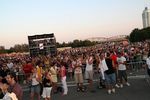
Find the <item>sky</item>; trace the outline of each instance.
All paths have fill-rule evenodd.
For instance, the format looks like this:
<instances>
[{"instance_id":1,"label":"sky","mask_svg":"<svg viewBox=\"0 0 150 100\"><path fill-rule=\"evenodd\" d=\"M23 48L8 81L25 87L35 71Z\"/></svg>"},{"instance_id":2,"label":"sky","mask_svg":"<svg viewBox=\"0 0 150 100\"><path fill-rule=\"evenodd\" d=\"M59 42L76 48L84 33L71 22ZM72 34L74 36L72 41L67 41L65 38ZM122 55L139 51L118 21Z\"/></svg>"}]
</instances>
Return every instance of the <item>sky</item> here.
<instances>
[{"instance_id":1,"label":"sky","mask_svg":"<svg viewBox=\"0 0 150 100\"><path fill-rule=\"evenodd\" d=\"M150 8L150 0L0 0L0 46L5 46L5 48L9 48L14 46L16 44L21 44L25 43L28 44L28 36L39 34L44 34L55 33L56 41L61 43L64 42L68 42L72 41L76 39L86 39L92 37L109 37L119 35L129 35L134 28L142 29L142 13L146 6Z\"/></svg>"}]
</instances>

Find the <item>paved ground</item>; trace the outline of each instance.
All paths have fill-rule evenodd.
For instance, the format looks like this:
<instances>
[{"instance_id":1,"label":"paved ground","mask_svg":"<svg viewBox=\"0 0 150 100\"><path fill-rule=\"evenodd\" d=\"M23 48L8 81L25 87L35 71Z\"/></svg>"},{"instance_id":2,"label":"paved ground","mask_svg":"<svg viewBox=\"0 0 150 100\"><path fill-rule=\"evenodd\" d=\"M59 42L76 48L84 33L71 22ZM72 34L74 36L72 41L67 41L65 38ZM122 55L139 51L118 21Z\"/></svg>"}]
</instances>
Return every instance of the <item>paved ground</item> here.
<instances>
[{"instance_id":1,"label":"paved ground","mask_svg":"<svg viewBox=\"0 0 150 100\"><path fill-rule=\"evenodd\" d=\"M96 92L94 93L90 93L92 92L87 91L83 93L84 92L76 92L76 88L73 86L69 87L69 92L67 96L61 96L61 94L60 93L56 94L52 94L52 100L78 100L76 99L81 100L101 100L99 99L104 100L150 100L150 87L146 81L145 79L141 78L132 78L130 79L129 80L130 84L131 82L131 87L125 86L121 89L117 89L115 94L108 95L105 89L98 89L97 87L97 83L95 83L95 88ZM24 93L24 99L22 100L29 100L29 93L30 92L26 91Z\"/></svg>"},{"instance_id":2,"label":"paved ground","mask_svg":"<svg viewBox=\"0 0 150 100\"><path fill-rule=\"evenodd\" d=\"M108 95L106 91L106 89L99 89L97 88L98 84L98 83L99 82L95 81L94 87L96 91L95 93L90 93L92 92L87 91L83 93L84 92L77 92L76 89L74 82L75 81L72 81L68 80L69 92L67 96L61 96L61 93L56 94L52 94L52 100L150 100L150 86L146 80L145 77L144 73L142 72L139 73L139 72L135 74L136 73L130 73L129 71L129 81L131 85L130 87L126 86L125 86L121 89L116 89L116 93L114 94ZM29 97L29 92L27 87L25 90L24 88L24 95L23 100L30 100ZM36 98L35 100L37 100Z\"/></svg>"}]
</instances>

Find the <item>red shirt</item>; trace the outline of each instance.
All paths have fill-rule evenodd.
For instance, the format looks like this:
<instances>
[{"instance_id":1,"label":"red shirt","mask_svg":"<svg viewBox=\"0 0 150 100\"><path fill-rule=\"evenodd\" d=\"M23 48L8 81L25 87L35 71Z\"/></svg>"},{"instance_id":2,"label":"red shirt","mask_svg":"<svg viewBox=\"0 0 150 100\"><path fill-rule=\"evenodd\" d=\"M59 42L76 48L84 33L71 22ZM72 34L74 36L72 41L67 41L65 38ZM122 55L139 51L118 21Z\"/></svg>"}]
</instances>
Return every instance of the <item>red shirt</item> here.
<instances>
[{"instance_id":1,"label":"red shirt","mask_svg":"<svg viewBox=\"0 0 150 100\"><path fill-rule=\"evenodd\" d=\"M115 70L117 66L116 67L117 63L117 55L113 54L111 57L112 61L113 61L115 66L114 65Z\"/></svg>"},{"instance_id":2,"label":"red shirt","mask_svg":"<svg viewBox=\"0 0 150 100\"><path fill-rule=\"evenodd\" d=\"M31 63L27 63L29 64L25 64L23 67L23 72L24 70L25 74L30 73L31 73L31 72L33 68L32 64Z\"/></svg>"}]
</instances>

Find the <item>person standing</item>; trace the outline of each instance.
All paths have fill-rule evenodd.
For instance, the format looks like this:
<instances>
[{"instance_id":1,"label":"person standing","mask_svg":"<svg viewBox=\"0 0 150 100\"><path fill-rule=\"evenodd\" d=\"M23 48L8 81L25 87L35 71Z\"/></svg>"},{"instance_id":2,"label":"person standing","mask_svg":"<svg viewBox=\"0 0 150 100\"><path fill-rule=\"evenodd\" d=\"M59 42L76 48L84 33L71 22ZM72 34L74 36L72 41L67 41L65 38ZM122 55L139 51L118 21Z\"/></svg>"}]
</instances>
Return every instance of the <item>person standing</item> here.
<instances>
[{"instance_id":1,"label":"person standing","mask_svg":"<svg viewBox=\"0 0 150 100\"><path fill-rule=\"evenodd\" d=\"M77 90L79 93L80 89L83 93L85 90L83 86L83 80L82 67L82 58L80 56L76 59L76 63L74 67L74 73L75 81L77 85Z\"/></svg>"},{"instance_id":2,"label":"person standing","mask_svg":"<svg viewBox=\"0 0 150 100\"><path fill-rule=\"evenodd\" d=\"M15 93L18 99L18 100L22 100L23 92L22 88L21 87L17 82L16 78L16 74L13 72L11 72L7 74L6 79L9 85L10 85L8 90L11 92Z\"/></svg>"},{"instance_id":3,"label":"person standing","mask_svg":"<svg viewBox=\"0 0 150 100\"><path fill-rule=\"evenodd\" d=\"M105 78L104 73L107 69L108 71L108 68L106 64L104 54L103 53L99 55L101 56L99 57L98 58L99 62L98 66L99 76L100 80L99 84L99 88L105 88Z\"/></svg>"},{"instance_id":4,"label":"person standing","mask_svg":"<svg viewBox=\"0 0 150 100\"><path fill-rule=\"evenodd\" d=\"M104 72L106 81L106 85L108 92L108 94L110 94L112 93L110 92L115 93L115 89L116 79L114 67L114 63L110 56L110 53L107 53L106 55L105 62L106 60L106 64L108 68L109 69Z\"/></svg>"},{"instance_id":5,"label":"person standing","mask_svg":"<svg viewBox=\"0 0 150 100\"><path fill-rule=\"evenodd\" d=\"M69 77L72 81L73 77L73 68L74 68L72 64L73 60L70 58L67 63L68 65L68 71Z\"/></svg>"},{"instance_id":6,"label":"person standing","mask_svg":"<svg viewBox=\"0 0 150 100\"><path fill-rule=\"evenodd\" d=\"M42 96L44 99L45 100L51 100L51 96L52 84L51 74L48 72L44 74L46 75L45 76L42 83L43 83L43 91Z\"/></svg>"},{"instance_id":7,"label":"person standing","mask_svg":"<svg viewBox=\"0 0 150 100\"><path fill-rule=\"evenodd\" d=\"M43 74L44 72L43 67L43 63L41 61L37 64L36 69L36 70L38 77L38 81L40 85L40 95L41 95L43 90L42 81Z\"/></svg>"},{"instance_id":8,"label":"person standing","mask_svg":"<svg viewBox=\"0 0 150 100\"><path fill-rule=\"evenodd\" d=\"M3 84L1 88L2 88L2 91L4 95L5 96L1 99L0 100L18 100L18 98L17 98L15 93L11 92L8 91L9 85L9 83L5 80L7 79L3 79L2 81L2 85Z\"/></svg>"},{"instance_id":9,"label":"person standing","mask_svg":"<svg viewBox=\"0 0 150 100\"><path fill-rule=\"evenodd\" d=\"M31 62L29 61L24 61L23 64L23 70L25 74L25 77L26 81L25 79L24 83L28 82L28 80L32 72L31 72L33 68L33 66Z\"/></svg>"},{"instance_id":10,"label":"person standing","mask_svg":"<svg viewBox=\"0 0 150 100\"><path fill-rule=\"evenodd\" d=\"M66 81L66 69L64 65L64 62L61 62L60 74L63 87L64 92L63 93L62 95L67 95L68 91L68 89Z\"/></svg>"},{"instance_id":11,"label":"person standing","mask_svg":"<svg viewBox=\"0 0 150 100\"><path fill-rule=\"evenodd\" d=\"M58 82L57 75L57 68L56 64L53 63L52 65L51 63L50 70L52 81L52 85L53 89L52 89L54 93L57 93L57 80Z\"/></svg>"},{"instance_id":12,"label":"person standing","mask_svg":"<svg viewBox=\"0 0 150 100\"><path fill-rule=\"evenodd\" d=\"M31 82L31 89L30 87L31 91L30 89L31 93L31 100L34 100L35 94L37 94L37 100L40 100L40 83L41 81L36 68L33 68L32 70L32 74L30 78Z\"/></svg>"},{"instance_id":13,"label":"person standing","mask_svg":"<svg viewBox=\"0 0 150 100\"><path fill-rule=\"evenodd\" d=\"M117 53L116 55L115 51L110 51L110 55L112 60L114 64L113 69L114 67L116 78L116 85L115 85L118 89L119 87L118 82L119 84L118 77L118 70L117 57Z\"/></svg>"},{"instance_id":14,"label":"person standing","mask_svg":"<svg viewBox=\"0 0 150 100\"><path fill-rule=\"evenodd\" d=\"M94 91L93 88L93 57L91 56L87 56L86 63L85 73L85 77L88 81L89 85L89 89L92 93Z\"/></svg>"},{"instance_id":15,"label":"person standing","mask_svg":"<svg viewBox=\"0 0 150 100\"><path fill-rule=\"evenodd\" d=\"M127 86L130 86L129 82L128 84L126 69L126 59L119 51L117 60L118 64L118 77L120 81L120 88L123 88L123 79L124 79Z\"/></svg>"}]
</instances>

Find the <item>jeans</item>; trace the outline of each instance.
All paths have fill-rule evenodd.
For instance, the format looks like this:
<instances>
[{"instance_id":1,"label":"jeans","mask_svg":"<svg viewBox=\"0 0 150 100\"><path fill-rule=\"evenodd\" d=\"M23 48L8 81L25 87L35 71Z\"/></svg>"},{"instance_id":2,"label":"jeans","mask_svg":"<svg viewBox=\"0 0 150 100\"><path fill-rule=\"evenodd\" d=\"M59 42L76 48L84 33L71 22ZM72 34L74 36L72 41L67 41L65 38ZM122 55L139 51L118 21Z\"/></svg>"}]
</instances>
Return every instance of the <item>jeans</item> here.
<instances>
[{"instance_id":1,"label":"jeans","mask_svg":"<svg viewBox=\"0 0 150 100\"><path fill-rule=\"evenodd\" d=\"M115 73L110 74L106 74L105 72L105 80L107 85L113 85L113 87L116 83L116 78Z\"/></svg>"},{"instance_id":2,"label":"jeans","mask_svg":"<svg viewBox=\"0 0 150 100\"><path fill-rule=\"evenodd\" d=\"M123 77L124 79L127 83L127 75L126 70L118 70L118 76L121 84L122 82L123 84Z\"/></svg>"}]
</instances>

